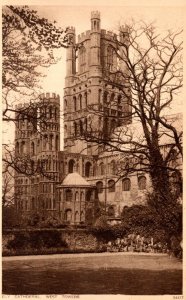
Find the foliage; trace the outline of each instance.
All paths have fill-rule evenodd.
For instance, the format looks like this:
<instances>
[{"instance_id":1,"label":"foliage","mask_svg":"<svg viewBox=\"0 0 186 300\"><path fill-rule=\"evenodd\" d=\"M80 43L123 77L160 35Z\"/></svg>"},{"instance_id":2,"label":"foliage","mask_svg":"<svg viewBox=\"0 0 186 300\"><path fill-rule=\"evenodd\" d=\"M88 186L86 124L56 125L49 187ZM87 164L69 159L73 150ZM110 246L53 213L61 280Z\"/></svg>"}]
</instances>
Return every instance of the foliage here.
<instances>
[{"instance_id":1,"label":"foliage","mask_svg":"<svg viewBox=\"0 0 186 300\"><path fill-rule=\"evenodd\" d=\"M28 220L28 225L33 226L37 226L39 224L40 218L39 214L35 213L36 214L31 215Z\"/></svg>"},{"instance_id":2,"label":"foliage","mask_svg":"<svg viewBox=\"0 0 186 300\"><path fill-rule=\"evenodd\" d=\"M41 74L38 69L38 66L45 67L55 62L51 49L55 48L64 47L66 46L67 41L65 33L62 29L56 27L54 23L50 23L47 19L39 17L36 11L32 10L27 6L8 6L3 8L3 22L2 26L3 32L3 48L3 88L6 88L6 93L9 90L25 94L25 89L34 89L37 85L38 78Z\"/></svg>"},{"instance_id":3,"label":"foliage","mask_svg":"<svg viewBox=\"0 0 186 300\"><path fill-rule=\"evenodd\" d=\"M5 123L4 131L9 130L10 124L16 125L16 119L18 115L20 119L26 119L30 121L33 126L33 130L38 130L38 126L34 127L38 118L43 125L45 118L42 113L38 116L35 112L41 109L42 104L38 104L39 95L41 94L40 80L44 75L44 70L48 67L58 62L60 58L55 54L53 50L63 47L68 47L69 42L65 30L58 28L56 22L52 22L39 16L38 13L27 6L11 6L3 6L2 17L2 81L3 111L3 120ZM12 169L24 174L29 175L30 171L31 160L27 157L20 159L15 159L14 147L10 147L9 142L4 144L5 152L3 154L4 170L4 174L7 172L12 173ZM18 109L15 105L19 103L22 98L28 104L27 108Z\"/></svg>"},{"instance_id":4,"label":"foliage","mask_svg":"<svg viewBox=\"0 0 186 300\"><path fill-rule=\"evenodd\" d=\"M42 47L43 45L46 49L53 48L58 48L65 47L65 42L67 42L67 40L64 35L64 30L55 26L56 22L50 23L47 19L43 18L40 18L35 10L31 10L28 6L11 6L13 5L7 7L15 14L11 15L6 16L10 23L11 23L21 30L25 30L27 27L28 31L28 34L31 40L39 46Z\"/></svg>"},{"instance_id":5,"label":"foliage","mask_svg":"<svg viewBox=\"0 0 186 300\"><path fill-rule=\"evenodd\" d=\"M172 201L168 203L165 204L162 200L162 198L155 192L153 193L149 193L147 199L148 206L150 210L154 212L154 216L157 220L157 224L159 227L164 229L169 236L170 237L173 235L180 235L182 231L182 220L183 208L181 204L176 198L177 197L173 198L174 202Z\"/></svg>"},{"instance_id":6,"label":"foliage","mask_svg":"<svg viewBox=\"0 0 186 300\"><path fill-rule=\"evenodd\" d=\"M146 229L159 226L158 225L159 221L158 217L155 212L152 208L148 206L138 205L134 205L130 207L125 207L122 212L123 221L122 219L122 221L126 228L128 227L128 229L138 227L146 227Z\"/></svg>"},{"instance_id":7,"label":"foliage","mask_svg":"<svg viewBox=\"0 0 186 300\"><path fill-rule=\"evenodd\" d=\"M61 239L61 233L57 231L49 231L45 230L47 231L41 231L19 232L15 233L15 237L13 240L9 241L8 247L9 249L14 248L12 249L29 248L40 248L44 247L48 248L57 247L67 247L67 246L66 242Z\"/></svg>"},{"instance_id":8,"label":"foliage","mask_svg":"<svg viewBox=\"0 0 186 300\"><path fill-rule=\"evenodd\" d=\"M181 239L183 238L179 237L172 236L170 240L170 246L171 250L174 255L175 256L179 258L182 258L183 253L183 249L181 248L180 243L183 240Z\"/></svg>"},{"instance_id":9,"label":"foliage","mask_svg":"<svg viewBox=\"0 0 186 300\"><path fill-rule=\"evenodd\" d=\"M94 234L99 240L109 240L114 238L111 228L111 227L107 222L107 217L105 215L101 215L103 216L98 217L93 226L92 226L88 228L89 232Z\"/></svg>"},{"instance_id":10,"label":"foliage","mask_svg":"<svg viewBox=\"0 0 186 300\"><path fill-rule=\"evenodd\" d=\"M2 205L3 207L7 206L11 206L13 204L14 200L14 184L13 177L7 171L2 178Z\"/></svg>"},{"instance_id":11,"label":"foliage","mask_svg":"<svg viewBox=\"0 0 186 300\"><path fill-rule=\"evenodd\" d=\"M11 205L12 206L3 206L2 209L2 227L4 228L8 228L15 227L18 223L17 215L15 209L15 207Z\"/></svg>"}]
</instances>

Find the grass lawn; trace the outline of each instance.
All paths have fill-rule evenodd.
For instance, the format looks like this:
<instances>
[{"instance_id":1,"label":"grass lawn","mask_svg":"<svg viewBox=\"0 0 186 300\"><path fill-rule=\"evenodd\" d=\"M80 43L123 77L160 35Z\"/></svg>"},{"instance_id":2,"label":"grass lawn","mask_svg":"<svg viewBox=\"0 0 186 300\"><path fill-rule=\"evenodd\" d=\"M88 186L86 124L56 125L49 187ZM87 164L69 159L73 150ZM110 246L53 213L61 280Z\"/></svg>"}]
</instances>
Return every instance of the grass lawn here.
<instances>
[{"instance_id":1,"label":"grass lawn","mask_svg":"<svg viewBox=\"0 0 186 300\"><path fill-rule=\"evenodd\" d=\"M103 253L99 254L76 254L27 257L17 257L3 258L3 293L6 294L71 294L115 294L138 295L152 295L175 294L182 294L182 263L176 259L163 255L148 255L117 253Z\"/></svg>"}]
</instances>

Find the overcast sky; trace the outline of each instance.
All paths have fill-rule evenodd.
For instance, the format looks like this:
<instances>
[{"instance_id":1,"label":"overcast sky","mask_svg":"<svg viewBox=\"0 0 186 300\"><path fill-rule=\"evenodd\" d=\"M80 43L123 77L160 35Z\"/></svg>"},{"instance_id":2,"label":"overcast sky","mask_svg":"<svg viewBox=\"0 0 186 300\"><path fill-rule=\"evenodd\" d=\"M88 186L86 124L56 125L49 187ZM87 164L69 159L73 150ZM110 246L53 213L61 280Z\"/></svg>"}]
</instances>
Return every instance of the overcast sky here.
<instances>
[{"instance_id":1,"label":"overcast sky","mask_svg":"<svg viewBox=\"0 0 186 300\"><path fill-rule=\"evenodd\" d=\"M99 10L101 14L101 29L112 30L117 29L119 24L125 23L132 18L137 21L142 20L149 22L155 21L156 23L157 31L162 33L168 29L177 29L183 27L184 17L184 11L182 7L177 7L169 6L171 7L153 6L123 6L117 5L117 0L115 6L108 5L106 6L98 5L94 6L90 5L82 6L83 5L69 6L66 5L62 6L34 6L40 15L45 17L52 21L55 20L59 26L63 28L70 26L74 26L76 30L76 35L90 29L90 15L92 10ZM50 67L47 71L47 76L43 82L43 87L45 91L58 93L62 98L63 96L64 80L66 67L65 65L66 51L64 48L57 53L63 57L57 65Z\"/></svg>"},{"instance_id":2,"label":"overcast sky","mask_svg":"<svg viewBox=\"0 0 186 300\"><path fill-rule=\"evenodd\" d=\"M34 0L34 6L31 6L31 1L27 2L20 0L18 2L15 0L14 4L26 4L38 11L38 13L41 17L45 17L51 21L57 21L57 26L61 26L63 28L70 26L75 26L77 35L87 30L90 30L90 17L91 11L99 10L101 14L101 29L114 30L118 28L118 25L128 21L132 18L137 21L141 19L148 22L155 21L158 32L162 32L168 29L177 29L183 27L185 10L182 6L178 6L180 2L185 3L180 0L175 1L171 0L167 1L166 0L162 1L158 0L154 1L148 1L142 0L137 2L133 0L128 1L122 0L98 0L100 1L92 0L63 0L55 1L56 4L51 5L51 1L49 2L50 6L46 4L48 2L44 0ZM60 95L62 104L63 95L64 81L66 67L65 63L66 53L66 49L60 49L57 54L63 58L59 62L46 70L46 77L43 81L42 84L44 92L54 92ZM172 113L182 111L182 95L177 102L176 109ZM6 130L6 138L11 136L11 141L13 136L8 134ZM3 1L3 4L11 4L6 1ZM154 6L153 4L158 5L156 4L161 3L161 6ZM167 5L169 2L172 6Z\"/></svg>"}]
</instances>

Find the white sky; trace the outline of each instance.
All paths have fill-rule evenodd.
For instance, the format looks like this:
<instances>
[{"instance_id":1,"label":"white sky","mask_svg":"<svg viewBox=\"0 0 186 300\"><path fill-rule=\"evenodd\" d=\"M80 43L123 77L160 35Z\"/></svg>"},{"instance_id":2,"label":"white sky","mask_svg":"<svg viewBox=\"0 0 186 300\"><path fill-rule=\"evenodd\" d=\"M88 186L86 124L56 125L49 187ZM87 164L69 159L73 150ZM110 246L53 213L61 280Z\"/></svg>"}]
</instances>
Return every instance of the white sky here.
<instances>
[{"instance_id":1,"label":"white sky","mask_svg":"<svg viewBox=\"0 0 186 300\"><path fill-rule=\"evenodd\" d=\"M155 21L156 23L157 31L162 33L168 29L182 28L184 20L184 11L182 7L168 7L164 8L161 6L158 7L154 6L118 6L116 1L116 6L97 6L88 5L84 6L79 5L77 6L34 6L40 15L45 17L52 21L55 20L59 26L63 28L70 26L75 26L77 35L85 31L90 29L90 15L92 10L99 10L101 14L101 29L112 30L118 28L118 24L127 22L132 18L137 21L142 20L149 22ZM66 67L65 62L66 53L65 48L57 52L62 56L62 60L57 65L50 67L47 71L47 76L43 82L43 87L45 91L58 93L62 100L63 94L64 80Z\"/></svg>"},{"instance_id":2,"label":"white sky","mask_svg":"<svg viewBox=\"0 0 186 300\"><path fill-rule=\"evenodd\" d=\"M128 1L122 0L98 0L100 1L92 0L69 0L67 1L63 0L55 1L56 4L51 4L51 0L47 6L47 0L38 0L26 2L18 0L12 4L29 5L34 4L33 9L37 10L39 15L48 19L51 21L57 21L56 25L65 28L69 26L75 26L77 35L87 30L90 30L90 17L91 11L99 10L101 14L101 29L112 30L118 28L118 25L128 21L132 18L136 21L141 20L141 19L147 22L156 21L157 32L162 32L168 29L175 29L183 27L185 10L183 6L179 6L179 2L183 5L184 2L179 0L175 1L163 1L159 0L153 1L148 1L142 0L137 2L133 0ZM65 62L66 54L66 49L57 50L58 55L62 57L61 61L55 65L52 66L46 70L46 76L43 80L42 84L44 92L54 92L60 95L61 101L62 104L63 95L64 81L66 66ZM171 113L180 112L182 111L182 97L180 97L175 108ZM11 3L3 0L4 4Z\"/></svg>"}]
</instances>

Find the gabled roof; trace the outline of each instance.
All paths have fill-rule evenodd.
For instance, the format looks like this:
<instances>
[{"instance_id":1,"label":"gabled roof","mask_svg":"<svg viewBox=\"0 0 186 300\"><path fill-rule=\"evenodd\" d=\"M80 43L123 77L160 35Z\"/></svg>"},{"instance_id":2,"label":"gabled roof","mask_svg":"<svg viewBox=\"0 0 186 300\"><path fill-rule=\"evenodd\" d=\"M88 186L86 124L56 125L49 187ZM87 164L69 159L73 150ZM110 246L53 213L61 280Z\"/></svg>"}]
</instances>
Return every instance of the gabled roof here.
<instances>
[{"instance_id":1,"label":"gabled roof","mask_svg":"<svg viewBox=\"0 0 186 300\"><path fill-rule=\"evenodd\" d=\"M91 187L92 185L88 182L80 175L76 172L72 173L69 173L64 179L61 185L62 186L74 186L87 187Z\"/></svg>"}]
</instances>

